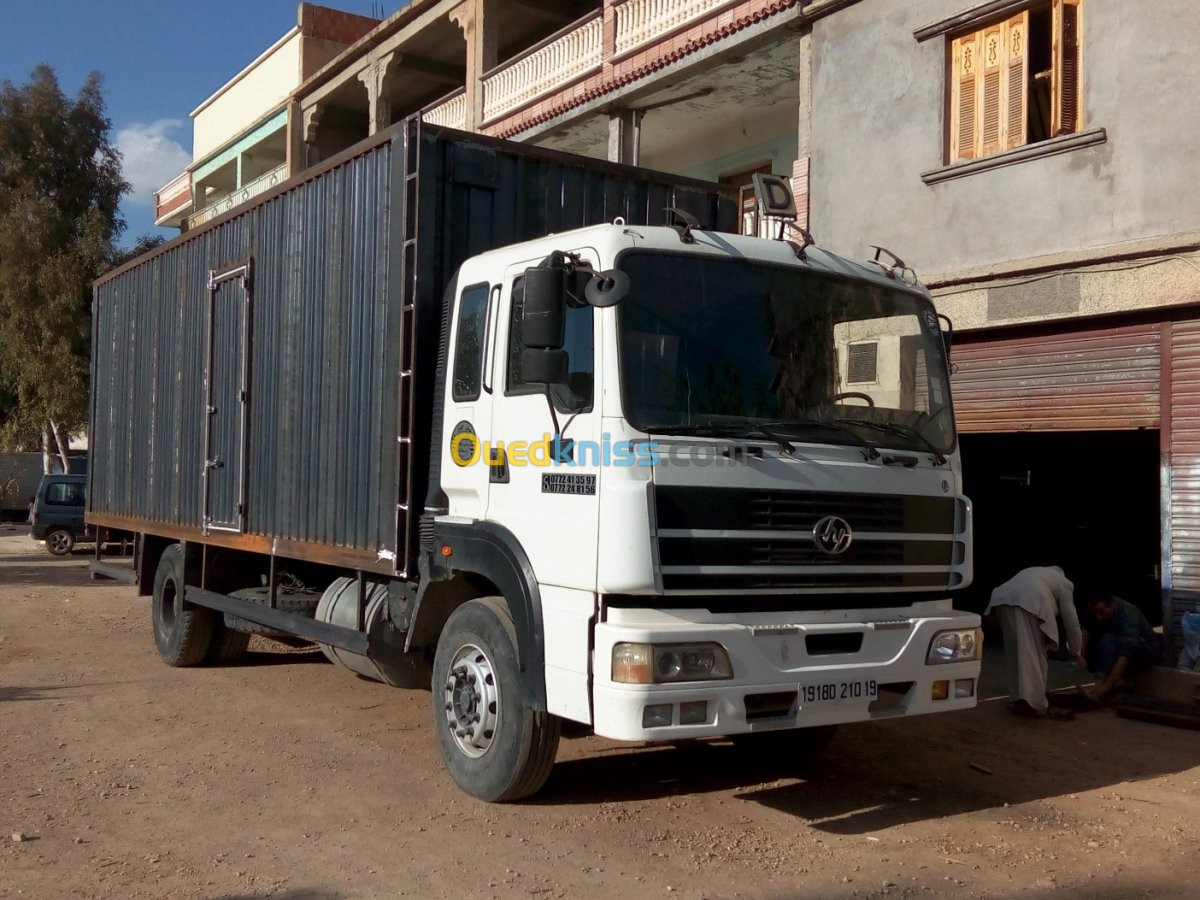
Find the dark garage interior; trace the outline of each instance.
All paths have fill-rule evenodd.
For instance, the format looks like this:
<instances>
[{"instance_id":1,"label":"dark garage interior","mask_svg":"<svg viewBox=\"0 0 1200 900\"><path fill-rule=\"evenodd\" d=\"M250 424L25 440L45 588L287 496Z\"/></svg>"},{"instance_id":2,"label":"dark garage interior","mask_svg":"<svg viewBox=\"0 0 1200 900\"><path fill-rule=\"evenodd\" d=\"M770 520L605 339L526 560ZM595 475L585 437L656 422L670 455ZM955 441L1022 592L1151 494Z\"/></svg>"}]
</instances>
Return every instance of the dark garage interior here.
<instances>
[{"instance_id":1,"label":"dark garage interior","mask_svg":"<svg viewBox=\"0 0 1200 900\"><path fill-rule=\"evenodd\" d=\"M1025 566L1060 565L1075 584L1077 595L1087 584L1100 587L1138 605L1154 625L1161 623L1160 472L1159 431L1146 429L1133 431L1047 432L960 435L965 492L974 504L975 582L955 600L958 607L982 612L993 588Z\"/></svg>"}]
</instances>

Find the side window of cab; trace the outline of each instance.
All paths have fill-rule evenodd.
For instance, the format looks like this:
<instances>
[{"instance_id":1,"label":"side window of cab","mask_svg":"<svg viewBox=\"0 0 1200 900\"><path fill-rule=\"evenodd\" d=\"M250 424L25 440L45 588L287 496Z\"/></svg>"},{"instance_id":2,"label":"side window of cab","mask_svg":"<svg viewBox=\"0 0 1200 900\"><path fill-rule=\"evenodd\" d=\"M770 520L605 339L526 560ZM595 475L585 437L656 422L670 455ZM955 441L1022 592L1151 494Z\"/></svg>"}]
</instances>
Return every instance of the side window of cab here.
<instances>
[{"instance_id":1,"label":"side window of cab","mask_svg":"<svg viewBox=\"0 0 1200 900\"><path fill-rule=\"evenodd\" d=\"M459 300L454 351L454 362L452 378L452 397L455 402L470 402L478 399L481 391L490 286L485 283L468 286L462 292Z\"/></svg>"}]
</instances>

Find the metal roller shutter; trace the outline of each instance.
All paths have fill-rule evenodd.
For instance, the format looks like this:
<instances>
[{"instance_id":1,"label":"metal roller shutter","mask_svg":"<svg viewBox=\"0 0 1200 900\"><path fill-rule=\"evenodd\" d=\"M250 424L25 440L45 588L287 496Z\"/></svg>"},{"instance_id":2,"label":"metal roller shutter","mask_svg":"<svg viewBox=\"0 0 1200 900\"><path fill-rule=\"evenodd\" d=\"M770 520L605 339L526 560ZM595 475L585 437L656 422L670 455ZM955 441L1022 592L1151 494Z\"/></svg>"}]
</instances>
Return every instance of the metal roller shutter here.
<instances>
[{"instance_id":1,"label":"metal roller shutter","mask_svg":"<svg viewBox=\"0 0 1200 900\"><path fill-rule=\"evenodd\" d=\"M1163 493L1169 497L1169 545L1168 580L1164 579L1164 626L1172 644L1168 651L1167 662L1174 663L1181 648L1181 620L1184 612L1200 612L1200 322L1183 322L1172 325L1169 353L1169 400L1168 445L1170 449L1167 490Z\"/></svg>"},{"instance_id":2,"label":"metal roller shutter","mask_svg":"<svg viewBox=\"0 0 1200 900\"><path fill-rule=\"evenodd\" d=\"M1160 423L1159 398L1161 325L1154 324L1067 333L980 341L960 337L952 352L955 371L952 380L957 427L963 433L1158 428Z\"/></svg>"}]
</instances>

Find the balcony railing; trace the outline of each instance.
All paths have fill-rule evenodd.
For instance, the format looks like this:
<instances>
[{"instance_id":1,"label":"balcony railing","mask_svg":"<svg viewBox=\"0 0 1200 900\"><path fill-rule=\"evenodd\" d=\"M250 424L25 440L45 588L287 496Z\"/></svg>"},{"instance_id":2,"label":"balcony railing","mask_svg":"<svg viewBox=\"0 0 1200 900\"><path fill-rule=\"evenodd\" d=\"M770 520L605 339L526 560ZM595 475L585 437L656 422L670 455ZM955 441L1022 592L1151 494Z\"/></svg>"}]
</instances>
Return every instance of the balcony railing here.
<instances>
[{"instance_id":1,"label":"balcony railing","mask_svg":"<svg viewBox=\"0 0 1200 900\"><path fill-rule=\"evenodd\" d=\"M281 183L287 179L287 167L284 163L245 184L232 192L217 199L188 218L188 228L194 228L224 213Z\"/></svg>"},{"instance_id":2,"label":"balcony railing","mask_svg":"<svg viewBox=\"0 0 1200 900\"><path fill-rule=\"evenodd\" d=\"M738 0L628 0L614 8L616 28L614 58L619 58L654 40L712 14L722 8L733 5Z\"/></svg>"},{"instance_id":3,"label":"balcony railing","mask_svg":"<svg viewBox=\"0 0 1200 900\"><path fill-rule=\"evenodd\" d=\"M524 55L489 73L483 80L483 115L485 122L494 120L599 69L603 58L603 19L598 9L584 20L574 23L536 46Z\"/></svg>"},{"instance_id":4,"label":"balcony railing","mask_svg":"<svg viewBox=\"0 0 1200 900\"><path fill-rule=\"evenodd\" d=\"M425 121L433 124L462 130L466 128L467 114L465 90L460 89L459 91L428 109L422 114Z\"/></svg>"}]
</instances>

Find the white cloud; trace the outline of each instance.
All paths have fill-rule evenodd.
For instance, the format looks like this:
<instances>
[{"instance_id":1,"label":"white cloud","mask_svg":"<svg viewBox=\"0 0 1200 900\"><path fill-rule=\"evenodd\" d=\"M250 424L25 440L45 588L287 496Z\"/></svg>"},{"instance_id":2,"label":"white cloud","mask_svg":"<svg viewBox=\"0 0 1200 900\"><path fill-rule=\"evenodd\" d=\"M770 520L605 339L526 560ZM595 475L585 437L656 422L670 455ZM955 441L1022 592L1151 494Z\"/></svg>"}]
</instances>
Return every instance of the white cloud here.
<instances>
[{"instance_id":1,"label":"white cloud","mask_svg":"<svg viewBox=\"0 0 1200 900\"><path fill-rule=\"evenodd\" d=\"M115 142L123 157L123 176L132 186L126 202L136 205L153 206L154 193L182 172L191 162L191 154L179 143L171 138L170 134L183 127L184 121L177 119L160 119L150 124L134 123L117 131Z\"/></svg>"}]
</instances>

